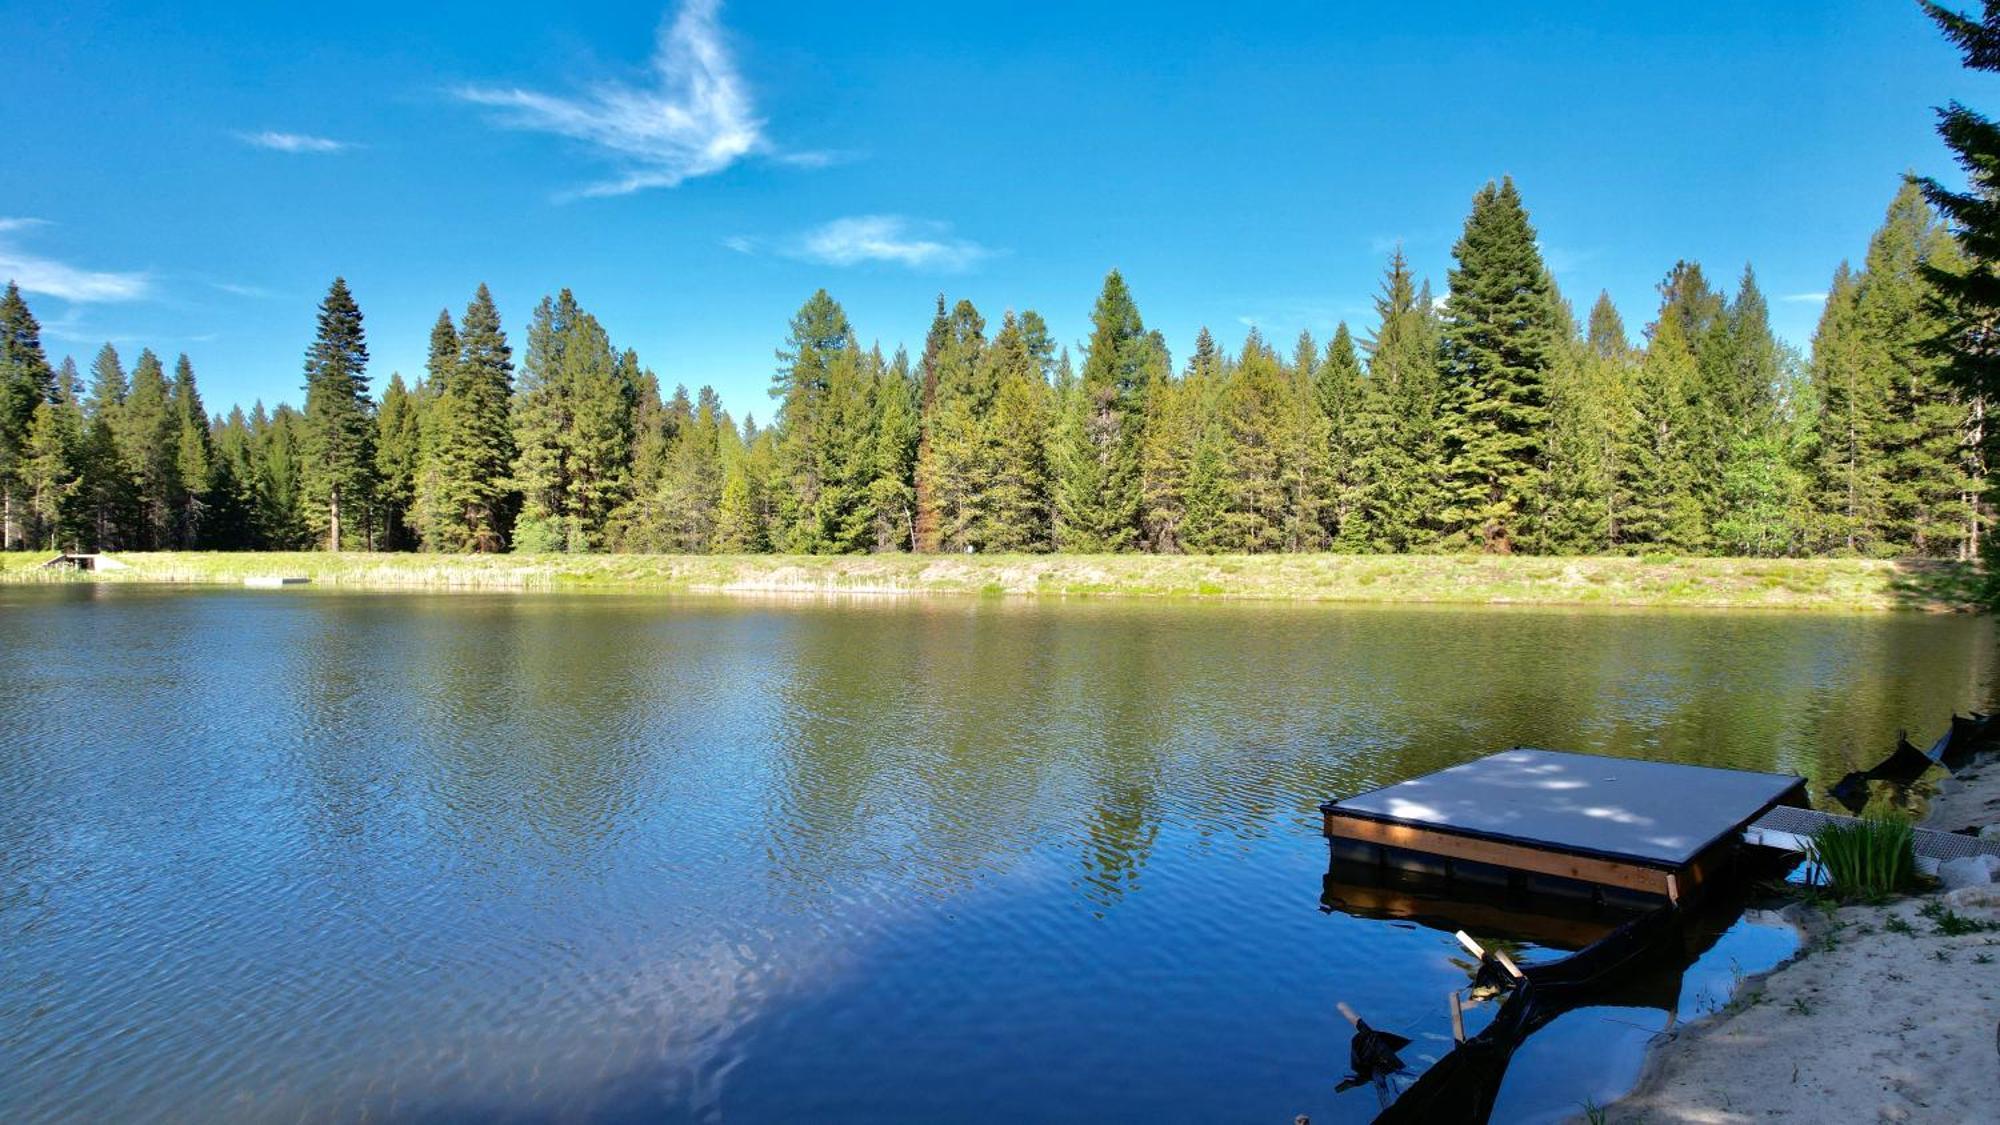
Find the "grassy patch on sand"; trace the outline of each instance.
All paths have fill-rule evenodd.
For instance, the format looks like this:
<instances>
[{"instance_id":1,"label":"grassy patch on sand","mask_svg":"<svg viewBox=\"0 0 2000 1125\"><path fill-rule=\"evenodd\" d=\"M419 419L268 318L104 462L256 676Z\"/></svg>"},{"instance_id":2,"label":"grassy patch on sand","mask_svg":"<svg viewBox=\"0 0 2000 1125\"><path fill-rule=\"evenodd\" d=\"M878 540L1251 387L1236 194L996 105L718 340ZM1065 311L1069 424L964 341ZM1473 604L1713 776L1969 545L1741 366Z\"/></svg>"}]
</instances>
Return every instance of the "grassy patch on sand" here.
<instances>
[{"instance_id":1,"label":"grassy patch on sand","mask_svg":"<svg viewBox=\"0 0 2000 1125\"><path fill-rule=\"evenodd\" d=\"M1084 595L1477 604L1539 604L1850 610L1973 608L1977 575L1966 565L1949 562L1837 559L1271 555L1263 556L784 556L550 555L457 556L347 553L120 553L125 569L69 577L36 570L48 553L0 553L0 581L81 581L239 584L251 576L303 576L322 586L391 589L612 589L684 592L852 594Z\"/></svg>"}]
</instances>

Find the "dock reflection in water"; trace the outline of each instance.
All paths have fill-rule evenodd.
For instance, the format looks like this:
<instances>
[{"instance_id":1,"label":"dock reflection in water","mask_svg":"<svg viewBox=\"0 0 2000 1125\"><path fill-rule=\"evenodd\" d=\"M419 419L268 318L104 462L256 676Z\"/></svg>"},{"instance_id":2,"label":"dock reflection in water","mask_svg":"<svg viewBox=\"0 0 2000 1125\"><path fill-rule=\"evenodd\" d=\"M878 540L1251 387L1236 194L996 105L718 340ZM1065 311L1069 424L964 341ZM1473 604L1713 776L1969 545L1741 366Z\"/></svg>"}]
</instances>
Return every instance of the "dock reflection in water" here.
<instances>
[{"instance_id":1,"label":"dock reflection in water","mask_svg":"<svg viewBox=\"0 0 2000 1125\"><path fill-rule=\"evenodd\" d=\"M1448 995L1439 995L1435 1011L1392 1029L1415 1042L1402 1054L1407 1070L1374 1082L1367 1109L1380 1108L1383 1122L1528 1122L1569 1120L1585 1104L1604 1100L1635 1081L1645 1041L1687 1019L1708 1015L1727 1003L1745 976L1770 969L1797 950L1797 932L1773 915L1749 906L1749 884L1716 893L1686 913L1602 901L1585 894L1553 894L1358 861L1332 848L1320 895L1321 911L1450 935L1463 931L1488 950L1499 950L1534 978L1547 966L1602 960L1573 971L1589 983L1550 982L1537 989L1532 1004L1512 990L1507 976L1462 950L1443 956L1463 974L1454 990L1462 1000L1465 1047L1457 1049ZM1395 973L1398 965L1380 963L1335 975Z\"/></svg>"}]
</instances>

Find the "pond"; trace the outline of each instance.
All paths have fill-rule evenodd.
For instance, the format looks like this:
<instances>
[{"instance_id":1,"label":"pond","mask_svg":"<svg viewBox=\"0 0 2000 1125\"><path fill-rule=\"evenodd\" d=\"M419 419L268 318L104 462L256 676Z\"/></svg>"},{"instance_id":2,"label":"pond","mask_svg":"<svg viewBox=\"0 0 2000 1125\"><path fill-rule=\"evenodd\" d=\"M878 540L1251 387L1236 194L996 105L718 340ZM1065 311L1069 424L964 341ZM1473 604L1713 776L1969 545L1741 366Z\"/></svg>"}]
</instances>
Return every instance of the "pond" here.
<instances>
[{"instance_id":1,"label":"pond","mask_svg":"<svg viewBox=\"0 0 2000 1125\"><path fill-rule=\"evenodd\" d=\"M1331 885L1316 803L1518 744L1803 773L1818 787L1991 697L1993 624L1981 618L963 599L769 602L611 595L426 595L62 585L0 589L0 1117L13 1122L98 1119L933 1120L1366 1121L1377 1109L1372 1091L1333 1092L1348 1060L1341 1001L1414 1039L1412 1062L1439 1054L1461 954L1447 931L1322 906ZM1571 1012L1530 1041L1511 1068L1496 1121L1556 1118L1629 1085L1649 1031L1722 1002L1734 977L1783 956L1790 931L1747 923L1731 928L1662 1005Z\"/></svg>"}]
</instances>

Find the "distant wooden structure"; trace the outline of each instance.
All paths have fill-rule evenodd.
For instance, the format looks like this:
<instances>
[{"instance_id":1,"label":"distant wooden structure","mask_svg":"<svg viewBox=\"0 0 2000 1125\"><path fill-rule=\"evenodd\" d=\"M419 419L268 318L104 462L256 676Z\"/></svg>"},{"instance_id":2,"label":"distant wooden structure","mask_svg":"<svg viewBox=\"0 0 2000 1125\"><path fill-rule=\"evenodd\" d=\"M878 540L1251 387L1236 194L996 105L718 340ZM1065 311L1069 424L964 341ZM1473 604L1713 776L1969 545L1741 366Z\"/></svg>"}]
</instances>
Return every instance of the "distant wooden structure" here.
<instances>
[{"instance_id":1,"label":"distant wooden structure","mask_svg":"<svg viewBox=\"0 0 2000 1125\"><path fill-rule=\"evenodd\" d=\"M108 555L97 553L63 552L40 564L40 569L65 569L79 571L112 571L129 569L123 562Z\"/></svg>"},{"instance_id":2,"label":"distant wooden structure","mask_svg":"<svg viewBox=\"0 0 2000 1125\"><path fill-rule=\"evenodd\" d=\"M1745 829L1776 806L1807 806L1805 780L1799 777L1524 748L1517 748L1320 806L1336 857L1467 879L1553 891L1679 901L1697 896L1726 869Z\"/></svg>"}]
</instances>

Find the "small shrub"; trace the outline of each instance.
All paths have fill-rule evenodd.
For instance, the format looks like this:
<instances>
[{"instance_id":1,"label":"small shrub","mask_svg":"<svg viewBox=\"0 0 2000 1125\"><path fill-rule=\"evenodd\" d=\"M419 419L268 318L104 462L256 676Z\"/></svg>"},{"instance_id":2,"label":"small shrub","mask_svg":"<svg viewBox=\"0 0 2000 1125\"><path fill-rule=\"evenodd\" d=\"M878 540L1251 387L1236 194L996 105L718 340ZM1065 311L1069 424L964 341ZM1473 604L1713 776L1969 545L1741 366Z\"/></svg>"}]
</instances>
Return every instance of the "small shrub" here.
<instances>
[{"instance_id":1,"label":"small shrub","mask_svg":"<svg viewBox=\"0 0 2000 1125\"><path fill-rule=\"evenodd\" d=\"M1641 555L1641 562L1646 565L1653 566L1666 565L1676 562L1676 557L1673 553L1655 552L1650 552Z\"/></svg>"},{"instance_id":2,"label":"small shrub","mask_svg":"<svg viewBox=\"0 0 2000 1125\"><path fill-rule=\"evenodd\" d=\"M1878 900L1907 888L1916 877L1912 829L1908 821L1884 815L1826 825L1816 832L1807 846L1808 858L1820 867L1834 893L1844 900Z\"/></svg>"}]
</instances>

